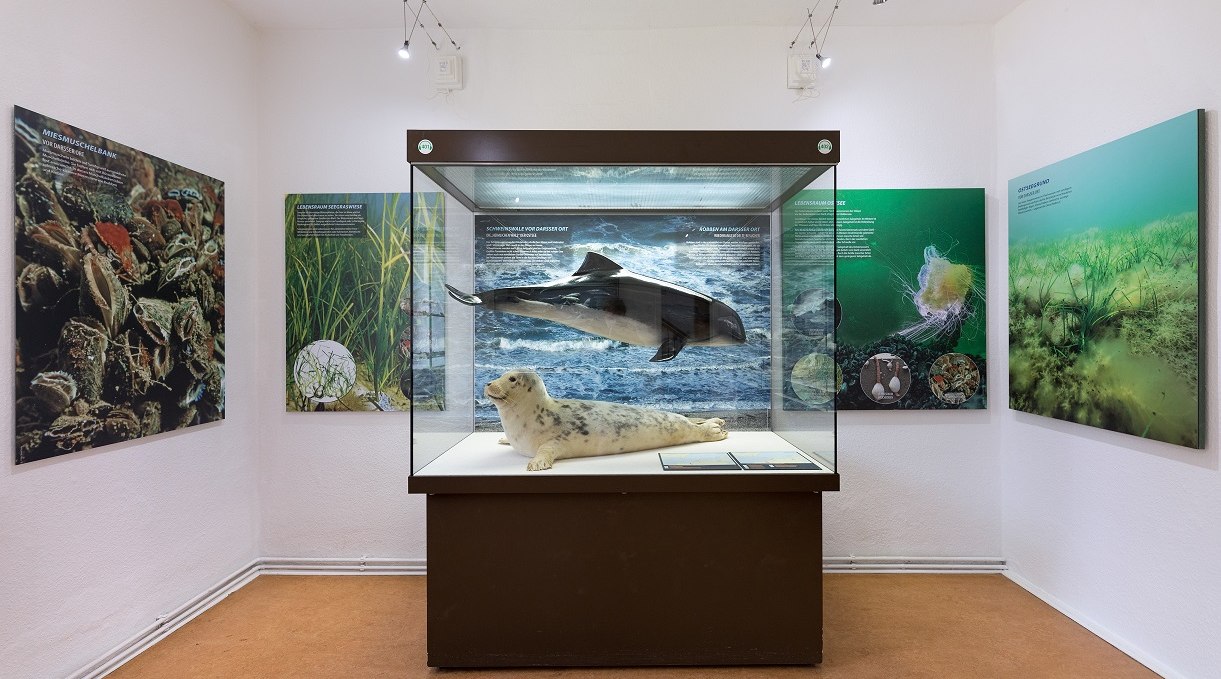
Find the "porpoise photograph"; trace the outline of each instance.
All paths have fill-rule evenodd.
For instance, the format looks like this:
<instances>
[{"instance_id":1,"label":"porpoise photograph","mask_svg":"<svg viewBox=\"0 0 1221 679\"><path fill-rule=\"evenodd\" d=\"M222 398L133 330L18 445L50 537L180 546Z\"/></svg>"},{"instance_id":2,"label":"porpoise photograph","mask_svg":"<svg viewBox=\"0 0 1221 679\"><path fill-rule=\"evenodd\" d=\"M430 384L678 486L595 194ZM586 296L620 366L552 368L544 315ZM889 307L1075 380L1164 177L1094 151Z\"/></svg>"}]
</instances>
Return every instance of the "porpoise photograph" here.
<instances>
[{"instance_id":1,"label":"porpoise photograph","mask_svg":"<svg viewBox=\"0 0 1221 679\"><path fill-rule=\"evenodd\" d=\"M498 422L495 408L481 388L508 370L522 368L539 372L557 397L610 401L657 407L688 414L733 414L741 427L766 428L765 412L769 405L770 345L770 259L769 226L767 215L580 215L484 215L476 218L474 290L446 285L452 299L475 308L476 420L487 427Z\"/></svg>"}]
</instances>

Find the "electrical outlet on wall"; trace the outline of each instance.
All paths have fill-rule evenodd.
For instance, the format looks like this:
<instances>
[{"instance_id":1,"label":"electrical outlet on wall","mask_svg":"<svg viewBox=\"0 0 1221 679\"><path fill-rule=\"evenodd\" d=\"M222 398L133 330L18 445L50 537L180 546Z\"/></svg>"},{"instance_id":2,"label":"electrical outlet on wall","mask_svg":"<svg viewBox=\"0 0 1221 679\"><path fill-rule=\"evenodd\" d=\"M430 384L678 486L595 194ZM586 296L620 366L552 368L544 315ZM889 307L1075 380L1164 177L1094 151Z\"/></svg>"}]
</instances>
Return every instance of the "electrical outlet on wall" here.
<instances>
[{"instance_id":1,"label":"electrical outlet on wall","mask_svg":"<svg viewBox=\"0 0 1221 679\"><path fill-rule=\"evenodd\" d=\"M434 85L440 90L454 90L463 88L462 60L459 55L444 55L434 57L433 62Z\"/></svg>"},{"instance_id":2,"label":"electrical outlet on wall","mask_svg":"<svg viewBox=\"0 0 1221 679\"><path fill-rule=\"evenodd\" d=\"M788 89L805 89L813 86L817 79L817 70L820 62L815 55L803 54L793 54L788 56L787 85Z\"/></svg>"}]
</instances>

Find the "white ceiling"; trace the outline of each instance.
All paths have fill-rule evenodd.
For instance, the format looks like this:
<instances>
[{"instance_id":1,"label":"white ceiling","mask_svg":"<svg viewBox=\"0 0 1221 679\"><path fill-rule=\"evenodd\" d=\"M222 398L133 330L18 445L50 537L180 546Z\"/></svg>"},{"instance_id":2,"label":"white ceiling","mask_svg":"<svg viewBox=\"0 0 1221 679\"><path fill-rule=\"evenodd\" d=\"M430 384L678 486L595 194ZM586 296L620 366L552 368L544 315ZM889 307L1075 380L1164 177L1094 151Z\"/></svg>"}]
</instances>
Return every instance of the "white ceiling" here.
<instances>
[{"instance_id":1,"label":"white ceiling","mask_svg":"<svg viewBox=\"0 0 1221 679\"><path fill-rule=\"evenodd\" d=\"M797 30L805 22L807 9L815 9L816 26L826 20L836 0L428 0L428 6L448 29L524 28L551 29L597 29L664 28L726 26L787 26ZM402 0L226 0L256 27L267 29L356 29L402 27ZM870 0L842 0L833 25L880 25L895 26L981 24L994 24L1024 0L891 0L875 7ZM428 10L424 10L424 25L433 26ZM420 0L407 0L412 9L420 8Z\"/></svg>"}]
</instances>

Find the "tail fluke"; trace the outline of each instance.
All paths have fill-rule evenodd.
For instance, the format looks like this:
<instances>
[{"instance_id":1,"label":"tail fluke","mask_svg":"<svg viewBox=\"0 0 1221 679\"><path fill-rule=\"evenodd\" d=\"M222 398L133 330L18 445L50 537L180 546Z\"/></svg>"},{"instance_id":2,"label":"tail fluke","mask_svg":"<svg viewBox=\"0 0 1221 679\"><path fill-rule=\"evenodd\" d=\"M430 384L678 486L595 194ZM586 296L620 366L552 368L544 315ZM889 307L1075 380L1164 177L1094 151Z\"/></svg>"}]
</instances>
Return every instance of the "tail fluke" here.
<instances>
[{"instance_id":1,"label":"tail fluke","mask_svg":"<svg viewBox=\"0 0 1221 679\"><path fill-rule=\"evenodd\" d=\"M457 301L468 306L473 306L482 304L482 300L477 296L466 294L447 284L445 286L450 296Z\"/></svg>"}]
</instances>

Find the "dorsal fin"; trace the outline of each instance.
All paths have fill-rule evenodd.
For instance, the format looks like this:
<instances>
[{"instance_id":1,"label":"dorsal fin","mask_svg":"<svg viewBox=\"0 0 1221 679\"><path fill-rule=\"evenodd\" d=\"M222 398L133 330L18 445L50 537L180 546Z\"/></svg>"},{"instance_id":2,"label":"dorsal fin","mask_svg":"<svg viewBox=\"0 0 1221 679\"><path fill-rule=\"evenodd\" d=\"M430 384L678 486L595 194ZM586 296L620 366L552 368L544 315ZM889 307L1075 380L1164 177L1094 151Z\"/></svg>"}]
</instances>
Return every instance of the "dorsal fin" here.
<instances>
[{"instance_id":1,"label":"dorsal fin","mask_svg":"<svg viewBox=\"0 0 1221 679\"><path fill-rule=\"evenodd\" d=\"M575 271L573 275L582 275L597 272L611 272L621 270L622 267L608 258L595 252L588 252L581 266Z\"/></svg>"}]
</instances>

